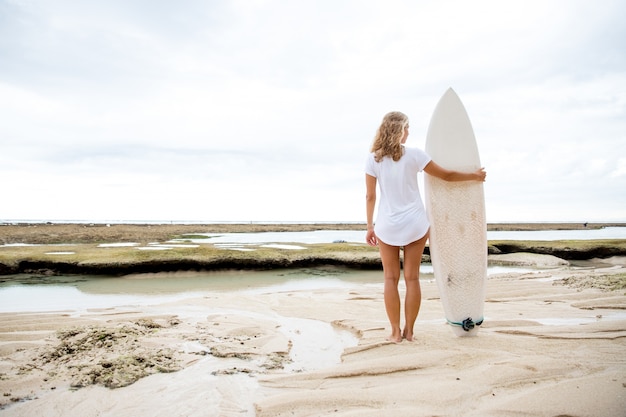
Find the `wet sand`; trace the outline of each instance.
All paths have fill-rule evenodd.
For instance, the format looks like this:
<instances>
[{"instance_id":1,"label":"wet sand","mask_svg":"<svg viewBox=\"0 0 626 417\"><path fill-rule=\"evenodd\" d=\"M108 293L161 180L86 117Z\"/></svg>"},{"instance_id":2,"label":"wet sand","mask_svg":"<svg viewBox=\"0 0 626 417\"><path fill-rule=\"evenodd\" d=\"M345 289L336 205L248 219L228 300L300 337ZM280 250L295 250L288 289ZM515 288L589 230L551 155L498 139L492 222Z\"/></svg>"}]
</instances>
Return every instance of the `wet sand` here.
<instances>
[{"instance_id":1,"label":"wet sand","mask_svg":"<svg viewBox=\"0 0 626 417\"><path fill-rule=\"evenodd\" d=\"M445 323L435 281L422 281L423 303L416 327L417 341L394 344L386 341L389 331L384 311L379 271L351 271L347 285L325 288L247 289L223 288L218 291L205 290L169 302L81 311L1 313L0 330L0 415L23 416L43 415L50 416L322 416L521 416L623 416L626 405L626 272L626 258L615 258L581 268L561 265L550 257L527 255L525 263L541 265L539 272L493 275L489 280L483 327L476 338L457 338ZM127 278L148 281L158 275Z\"/></svg>"}]
</instances>

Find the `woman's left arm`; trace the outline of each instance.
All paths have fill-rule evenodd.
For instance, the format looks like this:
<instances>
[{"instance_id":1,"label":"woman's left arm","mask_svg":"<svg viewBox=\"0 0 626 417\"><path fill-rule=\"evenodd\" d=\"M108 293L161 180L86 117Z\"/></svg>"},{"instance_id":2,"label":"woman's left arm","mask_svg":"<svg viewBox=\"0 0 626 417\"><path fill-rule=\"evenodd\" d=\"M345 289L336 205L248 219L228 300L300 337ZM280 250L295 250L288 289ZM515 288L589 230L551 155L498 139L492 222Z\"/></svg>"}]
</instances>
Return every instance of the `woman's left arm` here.
<instances>
[{"instance_id":1,"label":"woman's left arm","mask_svg":"<svg viewBox=\"0 0 626 417\"><path fill-rule=\"evenodd\" d=\"M376 177L366 174L366 215L367 223L366 242L371 246L377 246L377 238L374 231L374 212L376 200L376 191L377 181Z\"/></svg>"},{"instance_id":2,"label":"woman's left arm","mask_svg":"<svg viewBox=\"0 0 626 417\"><path fill-rule=\"evenodd\" d=\"M446 181L477 181L484 182L486 177L486 173L483 167L471 173L445 169L431 160L426 166L423 170L428 174Z\"/></svg>"}]
</instances>

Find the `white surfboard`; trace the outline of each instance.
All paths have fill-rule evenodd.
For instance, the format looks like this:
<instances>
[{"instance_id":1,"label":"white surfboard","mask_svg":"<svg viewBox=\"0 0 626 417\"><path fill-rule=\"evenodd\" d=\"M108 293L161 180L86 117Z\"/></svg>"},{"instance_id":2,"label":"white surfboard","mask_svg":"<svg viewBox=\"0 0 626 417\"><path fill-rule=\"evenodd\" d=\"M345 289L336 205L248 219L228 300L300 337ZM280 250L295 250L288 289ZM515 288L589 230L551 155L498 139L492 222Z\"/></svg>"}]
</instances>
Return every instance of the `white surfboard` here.
<instances>
[{"instance_id":1,"label":"white surfboard","mask_svg":"<svg viewBox=\"0 0 626 417\"><path fill-rule=\"evenodd\" d=\"M457 336L475 336L483 319L483 315L487 273L487 245L486 222L483 183L475 181L461 182L447 182L425 174L425 201L430 223L429 247L431 259L447 322ZM434 162L448 169L468 172L472 172L481 167L477 145L471 123L464 107L456 93L450 88L445 93L438 103L432 116L428 130L425 149Z\"/></svg>"}]
</instances>

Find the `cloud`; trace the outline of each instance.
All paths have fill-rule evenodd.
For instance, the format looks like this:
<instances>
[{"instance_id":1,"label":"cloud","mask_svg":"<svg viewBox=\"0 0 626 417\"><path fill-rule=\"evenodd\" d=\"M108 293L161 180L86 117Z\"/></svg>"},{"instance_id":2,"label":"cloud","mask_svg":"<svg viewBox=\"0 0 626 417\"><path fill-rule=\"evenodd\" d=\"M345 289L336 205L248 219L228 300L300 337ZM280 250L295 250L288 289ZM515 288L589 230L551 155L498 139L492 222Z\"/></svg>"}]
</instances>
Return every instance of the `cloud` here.
<instances>
[{"instance_id":1,"label":"cloud","mask_svg":"<svg viewBox=\"0 0 626 417\"><path fill-rule=\"evenodd\" d=\"M625 6L617 0L604 2L602 7L583 1L424 1L323 1L302 3L284 0L153 2L57 2L0 0L0 108L5 121L0 126L0 176L8 179L6 191L18 197L0 211L0 218L64 219L71 218L363 221L363 161L381 117L390 110L402 110L412 118L409 145L423 147L430 116L441 94L451 85L460 94L474 126L483 163L488 169L488 220L626 220L624 167L626 116Z\"/></svg>"}]
</instances>

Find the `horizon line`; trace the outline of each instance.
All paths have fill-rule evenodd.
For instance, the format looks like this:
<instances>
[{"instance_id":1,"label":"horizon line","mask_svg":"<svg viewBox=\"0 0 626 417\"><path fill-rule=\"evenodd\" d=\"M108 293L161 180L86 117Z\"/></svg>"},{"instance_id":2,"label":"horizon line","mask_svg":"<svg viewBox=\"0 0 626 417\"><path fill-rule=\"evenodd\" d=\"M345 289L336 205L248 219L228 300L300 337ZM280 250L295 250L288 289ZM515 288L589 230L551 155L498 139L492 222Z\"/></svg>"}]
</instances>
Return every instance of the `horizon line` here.
<instances>
[{"instance_id":1,"label":"horizon line","mask_svg":"<svg viewBox=\"0 0 626 417\"><path fill-rule=\"evenodd\" d=\"M0 219L0 225L17 224L180 224L178 225L188 224L286 224L365 224L365 221L343 220L335 220L331 221L323 220L218 220L158 220L106 219ZM487 221L486 224L626 224L626 219L622 220L593 220L589 221L573 220L507 220Z\"/></svg>"}]
</instances>

